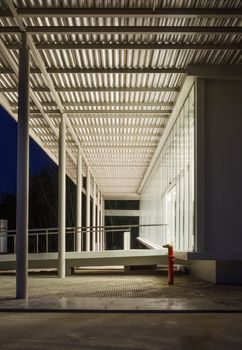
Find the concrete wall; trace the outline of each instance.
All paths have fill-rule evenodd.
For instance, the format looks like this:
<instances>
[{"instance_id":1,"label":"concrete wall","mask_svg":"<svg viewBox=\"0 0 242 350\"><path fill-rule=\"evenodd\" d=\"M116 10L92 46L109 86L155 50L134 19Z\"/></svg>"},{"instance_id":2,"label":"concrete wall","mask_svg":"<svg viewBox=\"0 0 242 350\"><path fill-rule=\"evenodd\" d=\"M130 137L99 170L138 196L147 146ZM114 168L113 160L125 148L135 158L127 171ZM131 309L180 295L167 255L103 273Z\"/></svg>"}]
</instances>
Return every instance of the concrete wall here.
<instances>
[{"instance_id":1,"label":"concrete wall","mask_svg":"<svg viewBox=\"0 0 242 350\"><path fill-rule=\"evenodd\" d=\"M199 135L197 160L198 166L198 191L197 196L198 208L198 225L197 229L198 243L198 250L203 251L225 251L235 253L242 252L242 217L241 213L242 203L242 163L241 159L242 143L242 81L220 80L203 80L198 83L198 103L197 126ZM204 106L198 106L202 101L201 95L203 96Z\"/></svg>"}]
</instances>

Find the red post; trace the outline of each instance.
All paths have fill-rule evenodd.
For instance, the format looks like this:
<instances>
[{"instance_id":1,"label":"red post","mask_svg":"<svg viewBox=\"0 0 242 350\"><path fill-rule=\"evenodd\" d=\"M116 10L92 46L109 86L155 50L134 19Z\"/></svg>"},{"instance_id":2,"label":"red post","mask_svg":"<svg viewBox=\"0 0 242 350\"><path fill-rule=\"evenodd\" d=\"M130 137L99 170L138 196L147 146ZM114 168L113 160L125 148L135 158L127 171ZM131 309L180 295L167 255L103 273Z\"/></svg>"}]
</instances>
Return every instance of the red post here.
<instances>
[{"instance_id":1,"label":"red post","mask_svg":"<svg viewBox=\"0 0 242 350\"><path fill-rule=\"evenodd\" d=\"M173 245L169 244L165 245L162 247L168 248L168 284L174 284L174 264L175 258L174 254Z\"/></svg>"}]
</instances>

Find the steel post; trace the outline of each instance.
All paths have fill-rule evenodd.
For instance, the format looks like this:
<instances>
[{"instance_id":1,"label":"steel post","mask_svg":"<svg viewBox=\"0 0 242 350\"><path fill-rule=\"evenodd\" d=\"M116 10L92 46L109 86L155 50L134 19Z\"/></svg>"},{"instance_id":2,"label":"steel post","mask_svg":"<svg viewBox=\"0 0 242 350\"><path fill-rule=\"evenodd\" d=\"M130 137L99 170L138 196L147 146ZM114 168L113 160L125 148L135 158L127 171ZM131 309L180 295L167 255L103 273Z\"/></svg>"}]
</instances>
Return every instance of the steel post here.
<instances>
[{"instance_id":1,"label":"steel post","mask_svg":"<svg viewBox=\"0 0 242 350\"><path fill-rule=\"evenodd\" d=\"M65 240L66 218L66 123L65 116L62 114L59 132L59 173L58 196L58 275L61 279L65 277Z\"/></svg>"},{"instance_id":2,"label":"steel post","mask_svg":"<svg viewBox=\"0 0 242 350\"><path fill-rule=\"evenodd\" d=\"M96 251L96 184L94 178L93 181L93 207L92 209L93 213L92 218L93 218L92 225L92 251Z\"/></svg>"},{"instance_id":3,"label":"steel post","mask_svg":"<svg viewBox=\"0 0 242 350\"><path fill-rule=\"evenodd\" d=\"M100 233L101 232L100 230L100 226L99 228L100 224L100 192L98 188L97 191L98 189L97 202L97 222L96 220L97 224L97 251L101 250L100 249L100 235L101 237Z\"/></svg>"},{"instance_id":4,"label":"steel post","mask_svg":"<svg viewBox=\"0 0 242 350\"><path fill-rule=\"evenodd\" d=\"M30 59L29 50L27 44L27 33L22 33L22 45L19 51L19 67L18 102L18 124L17 157L17 220L16 225L17 231L16 254L17 252L16 261L16 297L19 299L26 299L28 296L28 218L29 196L29 71L30 73L29 65Z\"/></svg>"},{"instance_id":5,"label":"steel post","mask_svg":"<svg viewBox=\"0 0 242 350\"><path fill-rule=\"evenodd\" d=\"M79 150L77 164L77 180L76 197L76 201L77 205L76 210L76 224L77 228L76 233L76 251L81 251L82 249L82 229L81 231L82 223L82 154L80 148Z\"/></svg>"},{"instance_id":6,"label":"steel post","mask_svg":"<svg viewBox=\"0 0 242 350\"><path fill-rule=\"evenodd\" d=\"M86 229L86 251L90 251L90 171L91 170L87 169L86 182Z\"/></svg>"}]
</instances>

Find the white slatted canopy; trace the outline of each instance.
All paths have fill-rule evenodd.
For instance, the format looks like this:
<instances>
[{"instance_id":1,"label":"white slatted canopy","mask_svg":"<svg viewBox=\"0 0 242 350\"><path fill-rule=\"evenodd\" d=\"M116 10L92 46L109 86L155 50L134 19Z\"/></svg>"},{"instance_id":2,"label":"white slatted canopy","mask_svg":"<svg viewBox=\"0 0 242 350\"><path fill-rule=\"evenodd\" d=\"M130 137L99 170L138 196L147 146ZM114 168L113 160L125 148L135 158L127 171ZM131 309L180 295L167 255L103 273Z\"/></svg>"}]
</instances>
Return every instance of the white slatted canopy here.
<instances>
[{"instance_id":1,"label":"white slatted canopy","mask_svg":"<svg viewBox=\"0 0 242 350\"><path fill-rule=\"evenodd\" d=\"M18 102L17 87L17 79L21 31L27 31L31 56L31 73L30 84L31 88L30 121L31 134L46 152L57 162L58 156L58 132L61 114L65 114L70 124L67 140L67 170L70 177L76 182L77 139L82 148L85 158L83 165L85 174L87 163L104 196L135 195L145 175L159 143L174 106L185 77L188 64L238 65L242 63L242 2L236 0L222 1L168 0L98 1L84 0L62 1L38 0L18 0L14 1L1 1L0 6L0 102L16 119Z\"/></svg>"}]
</instances>

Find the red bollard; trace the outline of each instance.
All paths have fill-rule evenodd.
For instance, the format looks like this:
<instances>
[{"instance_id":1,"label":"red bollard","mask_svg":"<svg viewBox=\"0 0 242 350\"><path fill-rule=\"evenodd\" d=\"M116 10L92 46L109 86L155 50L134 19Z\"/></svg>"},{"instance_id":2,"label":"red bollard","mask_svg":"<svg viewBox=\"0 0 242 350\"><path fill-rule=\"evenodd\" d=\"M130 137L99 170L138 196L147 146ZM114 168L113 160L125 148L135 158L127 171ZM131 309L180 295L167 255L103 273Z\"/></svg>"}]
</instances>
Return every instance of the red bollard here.
<instances>
[{"instance_id":1,"label":"red bollard","mask_svg":"<svg viewBox=\"0 0 242 350\"><path fill-rule=\"evenodd\" d=\"M164 248L168 248L168 284L174 284L174 266L175 258L174 254L173 245L169 244L163 246Z\"/></svg>"}]
</instances>

